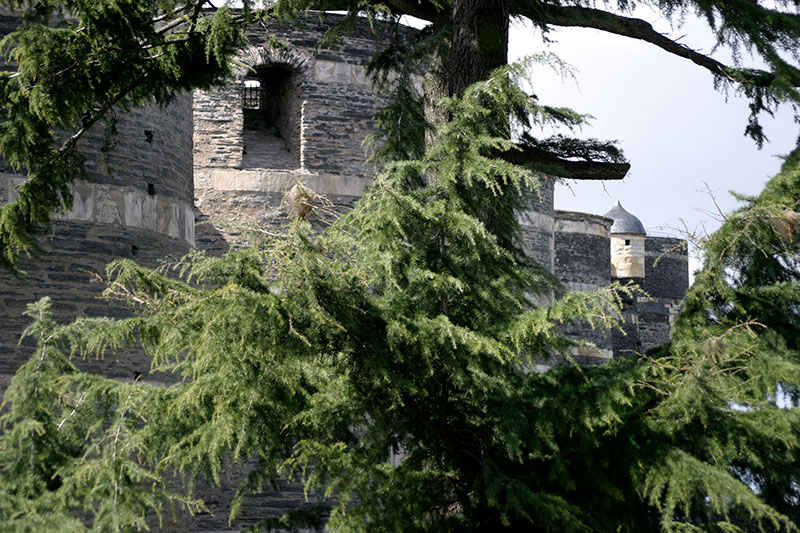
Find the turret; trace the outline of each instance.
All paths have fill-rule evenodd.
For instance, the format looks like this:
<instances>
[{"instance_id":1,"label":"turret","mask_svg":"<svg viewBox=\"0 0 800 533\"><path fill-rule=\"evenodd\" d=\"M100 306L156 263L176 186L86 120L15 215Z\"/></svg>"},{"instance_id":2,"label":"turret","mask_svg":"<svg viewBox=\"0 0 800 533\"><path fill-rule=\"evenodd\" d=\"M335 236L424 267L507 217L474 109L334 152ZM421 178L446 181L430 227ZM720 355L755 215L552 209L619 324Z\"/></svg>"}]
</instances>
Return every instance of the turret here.
<instances>
[{"instance_id":1,"label":"turret","mask_svg":"<svg viewBox=\"0 0 800 533\"><path fill-rule=\"evenodd\" d=\"M630 278L643 279L645 275L645 240L646 232L641 221L623 208L618 200L613 208L607 212L604 216L614 221L610 230L611 252L611 278Z\"/></svg>"}]
</instances>

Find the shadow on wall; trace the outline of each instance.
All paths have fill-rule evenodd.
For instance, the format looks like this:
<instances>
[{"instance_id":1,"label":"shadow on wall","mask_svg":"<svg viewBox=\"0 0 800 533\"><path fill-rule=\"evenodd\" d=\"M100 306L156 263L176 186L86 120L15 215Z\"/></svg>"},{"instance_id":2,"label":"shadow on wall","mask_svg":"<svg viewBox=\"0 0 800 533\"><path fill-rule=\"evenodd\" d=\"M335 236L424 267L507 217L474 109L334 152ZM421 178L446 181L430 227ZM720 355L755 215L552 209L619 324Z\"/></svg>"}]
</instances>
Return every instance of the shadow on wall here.
<instances>
[{"instance_id":1,"label":"shadow on wall","mask_svg":"<svg viewBox=\"0 0 800 533\"><path fill-rule=\"evenodd\" d=\"M242 169L262 168L289 170L301 168L300 147L300 126L302 118L302 103L299 93L299 76L289 65L281 64L258 67L253 74L245 79L242 86L243 96L243 146Z\"/></svg>"}]
</instances>

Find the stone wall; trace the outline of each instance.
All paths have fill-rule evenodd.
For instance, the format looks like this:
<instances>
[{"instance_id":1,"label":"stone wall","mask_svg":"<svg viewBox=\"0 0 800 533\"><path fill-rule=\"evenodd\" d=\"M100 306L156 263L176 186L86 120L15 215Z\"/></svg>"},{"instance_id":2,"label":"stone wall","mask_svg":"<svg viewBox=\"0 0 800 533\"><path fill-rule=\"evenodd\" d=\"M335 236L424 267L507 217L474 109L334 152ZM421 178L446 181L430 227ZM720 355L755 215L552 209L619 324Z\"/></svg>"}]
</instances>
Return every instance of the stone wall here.
<instances>
[{"instance_id":1,"label":"stone wall","mask_svg":"<svg viewBox=\"0 0 800 533\"><path fill-rule=\"evenodd\" d=\"M638 298L639 322L638 329L642 344L642 349L647 350L668 341L670 337L670 329L679 310L681 302L689 287L687 242L682 239L667 237L648 236L645 240L645 262L646 274L642 287L648 296Z\"/></svg>"},{"instance_id":2,"label":"stone wall","mask_svg":"<svg viewBox=\"0 0 800 533\"><path fill-rule=\"evenodd\" d=\"M329 15L325 23L313 14L294 26L272 20L248 31L249 45L242 52L240 58L244 66L225 87L213 92L196 92L194 105L195 185L197 206L204 216L212 220L224 219L234 223L279 223L286 220L286 208L281 204L284 196L298 181L342 210L350 207L370 183L375 168L365 161L363 140L373 128L372 116L386 103L374 93L366 72L367 62L390 41L392 27L359 22L345 42L327 49L316 49L325 32L338 17ZM270 73L270 66L291 71L291 77L280 97L282 107L279 143L268 135L260 136L244 129L241 89L245 79L257 77L259 72ZM299 146L299 154L288 159L281 147ZM206 241L204 229L200 241ZM274 47L275 40L283 44Z\"/></svg>"},{"instance_id":3,"label":"stone wall","mask_svg":"<svg viewBox=\"0 0 800 533\"><path fill-rule=\"evenodd\" d=\"M687 291L689 284L687 243L682 239L667 237L646 236L644 249L646 276L642 287L652 298L661 298L682 299Z\"/></svg>"},{"instance_id":4,"label":"stone wall","mask_svg":"<svg viewBox=\"0 0 800 533\"><path fill-rule=\"evenodd\" d=\"M67 323L79 317L126 317L129 309L119 303L106 301L101 296L104 286L99 280L105 273L106 263L117 258L134 259L142 264L155 265L163 258L180 256L189 250L188 243L180 239L174 239L155 231L109 224L71 220L54 222L50 232L39 240L47 250L41 257L22 261L20 266L26 273L22 280L0 270L0 383L0 390L16 370L33 352L35 341L27 337L18 345L20 335L30 320L22 314L28 304L48 295L52 299L54 316L60 323ZM99 360L94 359L78 360L77 364L88 371L122 379L131 379L136 371L147 376L150 365L148 360L137 354L126 353Z\"/></svg>"},{"instance_id":5,"label":"stone wall","mask_svg":"<svg viewBox=\"0 0 800 533\"><path fill-rule=\"evenodd\" d=\"M554 238L555 246L555 274L568 290L579 291L591 291L607 286L610 282L610 258L609 235L612 220L601 216L556 210L555 214ZM573 354L581 362L594 365L613 356L610 331L594 330L585 322L564 327L563 332L574 338L585 340L595 345L577 347Z\"/></svg>"},{"instance_id":6,"label":"stone wall","mask_svg":"<svg viewBox=\"0 0 800 533\"><path fill-rule=\"evenodd\" d=\"M628 296L621 292L622 308L619 319L618 327L611 329L613 352L614 358L634 355L642 351L642 344L639 332L639 300L637 296ZM624 285L630 284L638 286L641 281L641 278L619 278L614 280Z\"/></svg>"},{"instance_id":7,"label":"stone wall","mask_svg":"<svg viewBox=\"0 0 800 533\"><path fill-rule=\"evenodd\" d=\"M126 311L124 306L100 298L104 287L98 280L105 272L106 263L118 258L129 258L154 267L163 258L179 258L195 244L195 214L192 206L193 188L192 171L191 96L181 94L167 107L147 106L127 112L116 110L117 134L107 156L100 151L106 133L100 128L80 140L78 148L87 157L86 168L88 180L72 183L73 207L67 212L57 213L50 231L38 239L45 252L40 258L22 260L20 267L27 273L23 278L16 278L0 270L0 379L0 388L33 350L33 341L27 338L18 346L19 337L29 320L21 315L28 304L44 296L52 297L54 314L59 322L68 322L83 316L123 316ZM149 364L140 355L126 354L110 360L78 362L88 370L119 378L131 378L135 371L147 375ZM17 188L25 179L20 174L0 173L0 204L13 201L18 197Z\"/></svg>"},{"instance_id":8,"label":"stone wall","mask_svg":"<svg viewBox=\"0 0 800 533\"><path fill-rule=\"evenodd\" d=\"M523 198L524 208L519 211L517 215L520 227L520 237L522 249L528 257L532 257L551 272L555 270L554 256L555 240L554 235L555 227L554 206L554 179L543 174L539 180L538 186L536 190L525 192Z\"/></svg>"}]
</instances>

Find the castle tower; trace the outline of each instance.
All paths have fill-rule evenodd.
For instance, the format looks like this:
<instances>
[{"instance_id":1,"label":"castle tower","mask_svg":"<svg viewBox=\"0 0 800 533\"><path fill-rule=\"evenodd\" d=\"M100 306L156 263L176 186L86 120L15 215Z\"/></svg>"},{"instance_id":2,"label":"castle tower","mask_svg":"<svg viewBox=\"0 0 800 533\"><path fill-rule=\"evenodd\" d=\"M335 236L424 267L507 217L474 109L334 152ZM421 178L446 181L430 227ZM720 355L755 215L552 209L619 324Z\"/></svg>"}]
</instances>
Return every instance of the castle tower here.
<instances>
[{"instance_id":1,"label":"castle tower","mask_svg":"<svg viewBox=\"0 0 800 533\"><path fill-rule=\"evenodd\" d=\"M27 274L20 280L0 270L0 389L36 346L31 338L18 347L19 336L29 320L21 315L27 304L47 295L53 299L53 310L57 321L67 322L83 316L121 316L126 312L124 306L106 301L100 297L104 287L96 278L105 274L105 264L117 258L130 258L154 267L161 258L182 256L194 243L193 187L191 169L191 96L180 95L166 109L153 106L117 113L118 137L106 161L100 153L104 131L94 131L79 142L79 149L86 157L87 181L76 181L71 187L75 199L71 211L56 215L50 231L40 238L40 244L46 251L42 257L21 261L21 267ZM86 361L81 364L84 368L116 377L129 378L135 372L147 373L149 364L126 357L116 361ZM0 173L0 204L16 200L16 187L26 179L4 167Z\"/></svg>"},{"instance_id":2,"label":"castle tower","mask_svg":"<svg viewBox=\"0 0 800 533\"><path fill-rule=\"evenodd\" d=\"M624 209L618 200L613 208L607 212L604 216L613 220L610 230L611 252L611 273L613 279L634 279L639 280L645 278L645 239L646 233L643 225L639 219Z\"/></svg>"},{"instance_id":3,"label":"castle tower","mask_svg":"<svg viewBox=\"0 0 800 533\"><path fill-rule=\"evenodd\" d=\"M391 41L393 28L388 25L370 25L363 21L358 22L344 44L318 50L317 44L332 24L312 15L300 22L302 28L277 21L269 21L248 31L249 44L240 53L241 67L225 86L211 92L197 91L194 96L194 175L197 207L203 216L236 224L258 223L280 226L290 220L284 197L298 182L326 200L327 208L317 210L314 220L330 221L334 214L350 208L370 183L376 168L366 160L363 141L373 128L372 116L387 103L376 96L366 72L368 61ZM198 247L211 251L225 250L227 237L204 225L198 228Z\"/></svg>"},{"instance_id":4,"label":"castle tower","mask_svg":"<svg viewBox=\"0 0 800 533\"><path fill-rule=\"evenodd\" d=\"M609 243L611 226L615 221L605 217L583 213L555 210L554 245L555 274L568 291L592 291L608 286L611 281L609 266L611 260ZM568 336L593 343L594 347L577 347L573 354L577 362L584 364L601 364L613 356L611 331L593 330L587 323L571 326L563 330Z\"/></svg>"},{"instance_id":5,"label":"castle tower","mask_svg":"<svg viewBox=\"0 0 800 533\"><path fill-rule=\"evenodd\" d=\"M118 135L112 139L114 145L105 157L101 152L105 134L100 124L79 141L78 148L86 158L87 181L75 181L71 187L74 198L72 210L55 215L50 232L39 237L45 252L42 257L21 261L20 268L28 274L21 280L0 269L0 392L4 389L10 377L31 354L36 345L31 338L18 345L20 335L30 320L22 314L28 304L46 296L52 297L55 318L63 323L85 316L122 316L127 312L124 306L105 301L100 296L105 286L95 279L104 274L106 264L117 258L130 258L154 267L161 258L182 256L194 245L193 183L192 179L191 94L182 94L167 107L147 106L125 112L116 109ZM132 355L117 359L78 362L83 368L115 377L130 379L136 371L146 375L150 365ZM0 205L17 199L17 188L26 178L0 163ZM0 12L0 35L6 35L16 27L18 19L8 10Z\"/></svg>"},{"instance_id":6,"label":"castle tower","mask_svg":"<svg viewBox=\"0 0 800 533\"><path fill-rule=\"evenodd\" d=\"M641 287L645 277L645 241L646 233L642 222L635 216L624 209L618 200L615 205L604 216L613 220L610 230L610 251L611 279L624 283L632 283ZM628 355L641 351L642 345L639 336L638 296L628 297L623 295L623 305L620 329L612 329L612 336L613 351L615 356Z\"/></svg>"},{"instance_id":7,"label":"castle tower","mask_svg":"<svg viewBox=\"0 0 800 533\"><path fill-rule=\"evenodd\" d=\"M615 356L648 350L669 341L670 328L689 285L688 272L688 258L686 241L676 238L647 235L640 220L626 210L618 202L605 216L614 220L610 232L611 278L626 283L632 283L645 292L631 298L625 297L623 301L622 332L616 330L612 331L613 348Z\"/></svg>"}]
</instances>

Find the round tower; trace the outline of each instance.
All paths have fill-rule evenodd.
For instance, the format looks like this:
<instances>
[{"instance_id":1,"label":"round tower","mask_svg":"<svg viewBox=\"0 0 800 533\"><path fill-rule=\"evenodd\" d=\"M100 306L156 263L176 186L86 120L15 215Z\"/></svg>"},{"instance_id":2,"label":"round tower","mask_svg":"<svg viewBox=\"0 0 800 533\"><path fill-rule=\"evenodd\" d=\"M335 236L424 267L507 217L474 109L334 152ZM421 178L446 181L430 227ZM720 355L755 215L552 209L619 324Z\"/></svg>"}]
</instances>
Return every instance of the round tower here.
<instances>
[{"instance_id":1,"label":"round tower","mask_svg":"<svg viewBox=\"0 0 800 533\"><path fill-rule=\"evenodd\" d=\"M624 209L619 201L604 216L614 221L610 229L611 255L611 278L633 279L642 280L645 276L645 239L646 233L642 222L635 216Z\"/></svg>"},{"instance_id":2,"label":"round tower","mask_svg":"<svg viewBox=\"0 0 800 533\"><path fill-rule=\"evenodd\" d=\"M56 320L63 323L85 316L126 316L126 307L101 299L104 285L100 280L109 261L119 258L129 258L153 267L164 257L180 257L194 245L194 230L192 162L192 100L190 94L182 94L166 107L152 105L126 111L113 109L117 135L109 138L100 122L80 140L77 147L86 158L86 180L75 181L70 187L74 198L71 210L54 215L50 230L38 238L44 252L41 257L21 259L20 267L26 274L19 279L0 269L0 392L16 370L36 348L33 339L25 339L19 344L21 333L30 321L22 315L28 304L46 296L52 297L52 309ZM118 359L78 361L83 368L110 376L130 379L136 371L146 375L150 365L134 355L128 354ZM0 162L0 206L18 198L17 187L27 179ZM0 11L0 35L9 34L19 21L9 10ZM113 146L105 155L102 149L110 140Z\"/></svg>"},{"instance_id":3,"label":"round tower","mask_svg":"<svg viewBox=\"0 0 800 533\"><path fill-rule=\"evenodd\" d=\"M555 210L555 241L555 274L568 291L591 291L607 287L611 281L608 267L610 263L609 234L613 221L609 218L583 213ZM573 356L579 362L585 364L598 364L604 362L612 357L612 342L610 330L594 330L586 323L576 323L560 330L568 336L590 342L594 346L580 346L573 350Z\"/></svg>"}]
</instances>

